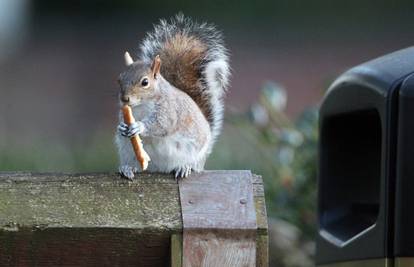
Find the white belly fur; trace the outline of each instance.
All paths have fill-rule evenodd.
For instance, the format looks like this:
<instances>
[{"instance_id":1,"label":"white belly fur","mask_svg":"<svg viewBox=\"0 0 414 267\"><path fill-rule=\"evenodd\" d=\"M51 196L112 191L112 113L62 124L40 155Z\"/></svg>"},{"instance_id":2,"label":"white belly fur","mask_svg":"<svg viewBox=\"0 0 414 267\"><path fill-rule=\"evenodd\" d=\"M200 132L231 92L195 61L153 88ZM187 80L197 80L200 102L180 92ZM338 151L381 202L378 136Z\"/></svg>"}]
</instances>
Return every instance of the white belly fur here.
<instances>
[{"instance_id":1,"label":"white belly fur","mask_svg":"<svg viewBox=\"0 0 414 267\"><path fill-rule=\"evenodd\" d=\"M200 149L194 140L184 138L178 134L174 134L170 136L160 138L152 137L143 139L144 148L150 156L151 160L149 164L148 170L155 172L170 172L179 167L184 166L191 166L193 170L198 171L203 170L205 162L208 142Z\"/></svg>"}]
</instances>

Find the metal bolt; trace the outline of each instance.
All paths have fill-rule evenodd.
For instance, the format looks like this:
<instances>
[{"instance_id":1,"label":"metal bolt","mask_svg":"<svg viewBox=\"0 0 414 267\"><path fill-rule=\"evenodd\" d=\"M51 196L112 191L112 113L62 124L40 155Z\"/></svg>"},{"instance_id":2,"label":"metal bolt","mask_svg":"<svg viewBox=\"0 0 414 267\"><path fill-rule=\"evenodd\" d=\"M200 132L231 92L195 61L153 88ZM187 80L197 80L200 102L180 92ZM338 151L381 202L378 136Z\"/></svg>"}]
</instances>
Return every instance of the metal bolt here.
<instances>
[{"instance_id":1,"label":"metal bolt","mask_svg":"<svg viewBox=\"0 0 414 267\"><path fill-rule=\"evenodd\" d=\"M194 204L194 201L193 200L189 200L188 203L190 204Z\"/></svg>"},{"instance_id":2,"label":"metal bolt","mask_svg":"<svg viewBox=\"0 0 414 267\"><path fill-rule=\"evenodd\" d=\"M240 199L240 201L241 204L246 204L247 202L248 201L244 198Z\"/></svg>"}]
</instances>

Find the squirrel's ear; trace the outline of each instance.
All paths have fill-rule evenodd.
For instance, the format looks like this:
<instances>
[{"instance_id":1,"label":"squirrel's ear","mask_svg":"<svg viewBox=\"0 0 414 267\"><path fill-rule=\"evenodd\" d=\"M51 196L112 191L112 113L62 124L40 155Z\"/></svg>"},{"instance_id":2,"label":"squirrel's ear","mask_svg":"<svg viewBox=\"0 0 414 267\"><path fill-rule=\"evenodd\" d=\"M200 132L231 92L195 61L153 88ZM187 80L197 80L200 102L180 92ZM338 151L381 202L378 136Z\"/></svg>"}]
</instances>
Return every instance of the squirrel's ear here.
<instances>
[{"instance_id":1,"label":"squirrel's ear","mask_svg":"<svg viewBox=\"0 0 414 267\"><path fill-rule=\"evenodd\" d=\"M129 53L126 51L124 55L125 62L126 66L128 66L132 64L133 64L134 61L133 60Z\"/></svg>"},{"instance_id":2,"label":"squirrel's ear","mask_svg":"<svg viewBox=\"0 0 414 267\"><path fill-rule=\"evenodd\" d=\"M151 68L151 70L154 78L156 78L156 76L160 73L161 61L160 56L158 55L154 58Z\"/></svg>"}]
</instances>

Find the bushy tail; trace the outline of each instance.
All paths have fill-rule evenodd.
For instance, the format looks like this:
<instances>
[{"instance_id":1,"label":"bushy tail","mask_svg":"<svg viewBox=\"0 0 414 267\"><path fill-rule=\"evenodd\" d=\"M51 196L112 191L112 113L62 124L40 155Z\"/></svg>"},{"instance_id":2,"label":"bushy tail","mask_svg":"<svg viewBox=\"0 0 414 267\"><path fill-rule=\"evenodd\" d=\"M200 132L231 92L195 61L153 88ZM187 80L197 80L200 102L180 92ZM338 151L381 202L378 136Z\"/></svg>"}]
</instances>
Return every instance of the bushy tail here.
<instances>
[{"instance_id":1,"label":"bushy tail","mask_svg":"<svg viewBox=\"0 0 414 267\"><path fill-rule=\"evenodd\" d=\"M155 27L153 32L148 33L141 46L141 55L138 55L141 60L150 65L156 55L160 55L162 63L161 68L161 73L166 80L179 89L187 93L198 105L209 122L213 139L210 146L210 150L221 129L224 110L223 98L227 88L230 72L228 60L228 53L224 45L222 34L211 24L195 22L181 14L179 14L167 21L162 19Z\"/></svg>"}]
</instances>

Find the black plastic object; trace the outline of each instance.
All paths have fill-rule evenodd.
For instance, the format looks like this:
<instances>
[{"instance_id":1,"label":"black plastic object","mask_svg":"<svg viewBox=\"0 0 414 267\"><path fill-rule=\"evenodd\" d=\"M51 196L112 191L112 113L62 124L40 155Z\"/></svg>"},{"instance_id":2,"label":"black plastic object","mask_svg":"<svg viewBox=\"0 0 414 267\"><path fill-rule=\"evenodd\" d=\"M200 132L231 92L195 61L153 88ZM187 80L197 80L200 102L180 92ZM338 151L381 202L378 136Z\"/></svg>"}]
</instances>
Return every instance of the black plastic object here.
<instances>
[{"instance_id":1,"label":"black plastic object","mask_svg":"<svg viewBox=\"0 0 414 267\"><path fill-rule=\"evenodd\" d=\"M323 101L320 111L320 147L318 191L318 216L319 224L316 261L317 265L329 263L380 258L392 258L400 255L407 256L414 255L414 215L410 208L414 203L414 75L414 47L389 54L351 69L339 77L329 89Z\"/></svg>"},{"instance_id":2,"label":"black plastic object","mask_svg":"<svg viewBox=\"0 0 414 267\"><path fill-rule=\"evenodd\" d=\"M414 257L414 169L414 75L411 75L404 80L399 91L398 108L398 129L397 152L397 171L396 169L397 178L396 187L395 224L394 253L395 257Z\"/></svg>"}]
</instances>

